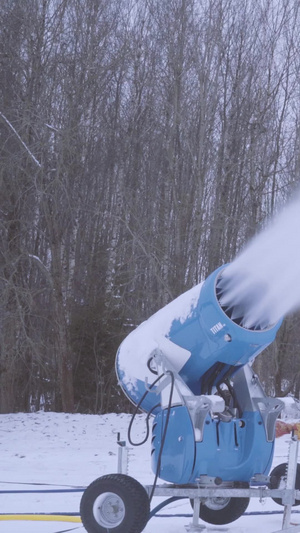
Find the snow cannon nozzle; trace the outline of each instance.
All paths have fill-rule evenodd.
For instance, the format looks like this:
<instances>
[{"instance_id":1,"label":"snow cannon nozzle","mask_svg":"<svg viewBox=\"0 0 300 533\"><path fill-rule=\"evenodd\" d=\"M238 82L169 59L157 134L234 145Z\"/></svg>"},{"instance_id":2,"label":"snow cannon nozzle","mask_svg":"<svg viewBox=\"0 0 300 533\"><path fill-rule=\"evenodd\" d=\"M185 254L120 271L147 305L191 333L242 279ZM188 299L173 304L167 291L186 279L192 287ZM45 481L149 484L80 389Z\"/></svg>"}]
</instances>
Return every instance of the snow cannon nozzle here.
<instances>
[{"instance_id":1,"label":"snow cannon nozzle","mask_svg":"<svg viewBox=\"0 0 300 533\"><path fill-rule=\"evenodd\" d=\"M216 279L216 297L220 306L228 318L238 325L246 329L254 331L262 331L273 327L274 325L260 309L260 303L263 297L267 292L267 284L262 282L254 284L249 282L247 276L242 273L238 273L238 275L232 276L225 267L220 273Z\"/></svg>"}]
</instances>

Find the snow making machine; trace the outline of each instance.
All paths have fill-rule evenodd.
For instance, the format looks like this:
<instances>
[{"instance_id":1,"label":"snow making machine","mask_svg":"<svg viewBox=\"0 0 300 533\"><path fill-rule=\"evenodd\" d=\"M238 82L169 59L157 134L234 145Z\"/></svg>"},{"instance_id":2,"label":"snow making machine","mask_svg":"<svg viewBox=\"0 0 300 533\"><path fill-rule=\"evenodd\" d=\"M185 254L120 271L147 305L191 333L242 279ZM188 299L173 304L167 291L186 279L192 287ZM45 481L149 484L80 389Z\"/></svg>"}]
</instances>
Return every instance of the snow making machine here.
<instances>
[{"instance_id":1,"label":"snow making machine","mask_svg":"<svg viewBox=\"0 0 300 533\"><path fill-rule=\"evenodd\" d=\"M239 518L246 510L251 497L270 497L290 510L292 505L299 504L300 493L295 488L295 482L300 488L300 474L297 463L297 449L289 463L288 486L282 487L282 480L286 478L286 464L280 465L270 473L273 458L276 420L283 406L280 400L267 396L251 365L258 354L274 341L281 322L270 324L260 321L248 327L245 318L249 298L255 297L255 291L235 304L222 304L229 283L224 276L226 265L216 270L202 283L183 294L160 310L128 335L119 348L116 360L116 370L119 382L125 394L136 405L136 413L141 410L147 413L146 421L152 419L151 463L154 475L153 486L143 486L135 479L121 472L100 477L88 486L82 497L80 510L83 523L88 533L141 533L152 515L173 499L188 498L193 509L193 522L187 526L187 531L199 531L205 527L199 520L213 524L227 524ZM150 506L153 496L169 497L150 513ZM130 434L131 423L129 429L129 442L133 445ZM158 480L166 482L161 485Z\"/></svg>"}]
</instances>

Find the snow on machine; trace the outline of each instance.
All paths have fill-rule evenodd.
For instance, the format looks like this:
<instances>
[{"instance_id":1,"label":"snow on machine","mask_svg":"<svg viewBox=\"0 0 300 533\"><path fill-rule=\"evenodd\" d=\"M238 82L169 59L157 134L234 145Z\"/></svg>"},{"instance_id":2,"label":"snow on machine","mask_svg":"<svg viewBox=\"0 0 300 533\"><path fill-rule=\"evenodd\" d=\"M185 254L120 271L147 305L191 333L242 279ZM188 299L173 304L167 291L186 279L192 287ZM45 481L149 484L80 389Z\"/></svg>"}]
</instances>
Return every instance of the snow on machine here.
<instances>
[{"instance_id":1,"label":"snow on machine","mask_svg":"<svg viewBox=\"0 0 300 533\"><path fill-rule=\"evenodd\" d=\"M287 524L291 506L299 503L300 494L294 486L300 487L300 474L297 463L297 443L293 437L288 467L288 479L286 475L287 465L280 465L270 474L274 449L276 420L283 406L280 400L266 396L261 384L251 365L258 354L274 341L282 320L271 324L261 319L253 323L247 316L249 299L259 298L259 291L249 293L228 303L226 296L230 286L223 266L216 270L202 283L183 294L156 313L127 336L118 350L116 361L116 372L123 391L136 406L136 412L140 409L147 413L147 420L152 417L151 463L155 478L153 486L145 488L136 480L120 472L98 478L85 490L81 503L81 518L88 533L140 533L161 504L150 513L150 502L154 496L168 496L166 503L177 498L189 498L193 509L193 522L187 526L187 531L201 531L205 526L199 524L199 519L212 524L227 524L239 518L247 508L250 497L272 497L276 502L285 506ZM168 483L157 485L158 478ZM283 478L286 482L282 489Z\"/></svg>"}]
</instances>

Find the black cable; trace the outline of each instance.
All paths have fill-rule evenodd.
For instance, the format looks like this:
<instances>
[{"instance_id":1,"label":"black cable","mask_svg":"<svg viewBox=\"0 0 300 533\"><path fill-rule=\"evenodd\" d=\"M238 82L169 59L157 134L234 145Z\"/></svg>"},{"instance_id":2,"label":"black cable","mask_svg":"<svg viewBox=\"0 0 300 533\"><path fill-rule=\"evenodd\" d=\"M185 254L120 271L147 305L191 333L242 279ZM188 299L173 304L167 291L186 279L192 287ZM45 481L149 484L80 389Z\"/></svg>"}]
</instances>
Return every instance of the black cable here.
<instances>
[{"instance_id":1,"label":"black cable","mask_svg":"<svg viewBox=\"0 0 300 533\"><path fill-rule=\"evenodd\" d=\"M85 488L83 487L80 489L44 489L34 490L30 489L22 490L0 490L0 494L16 494L45 493L69 493L80 492L84 492Z\"/></svg>"},{"instance_id":2,"label":"black cable","mask_svg":"<svg viewBox=\"0 0 300 533\"><path fill-rule=\"evenodd\" d=\"M164 446L167 432L170 415L171 410L172 402L174 387L175 380L173 372L169 371L166 371L166 374L169 374L171 377L171 386L167 411L166 419L161 444L158 458L156 471L154 480L149 499L151 503L152 497L153 497L159 475L161 466L161 460Z\"/></svg>"},{"instance_id":3,"label":"black cable","mask_svg":"<svg viewBox=\"0 0 300 533\"><path fill-rule=\"evenodd\" d=\"M140 408L142 403L151 390L164 375L169 374L171 377L171 386L167 410L165 425L162 438L161 445L158 458L156 471L154 480L153 484L149 498L150 502L151 502L155 489L160 472L161 462L162 455L166 437L170 415L171 408L175 381L174 375L172 371L167 371L160 375L149 387L142 396L135 408L134 412L131 418L128 429L128 440L130 444L134 446L138 446L144 444L147 440L149 436L149 418L152 413L154 409L160 406L160 404L155 405L148 413L146 419L146 436L142 441L138 443L134 443L131 438L131 431L134 420Z\"/></svg>"},{"instance_id":4,"label":"black cable","mask_svg":"<svg viewBox=\"0 0 300 533\"><path fill-rule=\"evenodd\" d=\"M149 411L145 420L146 424L146 434L145 438L141 441L137 443L133 442L131 438L131 430L134 418L136 416L136 412L134 415L131 419L128 430L128 439L129 443L133 446L139 446L144 444L148 439L150 431L149 425L149 421L150 417L155 409L159 407L160 407L160 403L158 403Z\"/></svg>"},{"instance_id":5,"label":"black cable","mask_svg":"<svg viewBox=\"0 0 300 533\"><path fill-rule=\"evenodd\" d=\"M82 529L84 527L81 525L70 529L66 529L55 532L56 533L68 533L66 532L74 531L78 529Z\"/></svg>"},{"instance_id":6,"label":"black cable","mask_svg":"<svg viewBox=\"0 0 300 533\"><path fill-rule=\"evenodd\" d=\"M149 390L146 390L136 406L131 418L128 429L128 439L129 443L133 446L139 446L145 443L148 439L150 430L149 429L149 418L155 408L156 408L161 405L159 404L155 405L148 413L146 419L146 436L144 440L138 443L134 443L131 438L131 431L133 423L142 403L151 390L156 384L164 375L165 374L161 374L149 387Z\"/></svg>"},{"instance_id":7,"label":"black cable","mask_svg":"<svg viewBox=\"0 0 300 533\"><path fill-rule=\"evenodd\" d=\"M81 489L81 487L84 491L86 487L70 485L62 484L48 483L30 482L10 481L6 481L0 480L0 484L7 484L18 485L47 486L63 487L75 489Z\"/></svg>"},{"instance_id":8,"label":"black cable","mask_svg":"<svg viewBox=\"0 0 300 533\"><path fill-rule=\"evenodd\" d=\"M151 366L151 362L152 362L154 358L152 356L147 362L147 366L151 373L156 374L154 375L158 375L158 374L157 370L153 369Z\"/></svg>"}]
</instances>

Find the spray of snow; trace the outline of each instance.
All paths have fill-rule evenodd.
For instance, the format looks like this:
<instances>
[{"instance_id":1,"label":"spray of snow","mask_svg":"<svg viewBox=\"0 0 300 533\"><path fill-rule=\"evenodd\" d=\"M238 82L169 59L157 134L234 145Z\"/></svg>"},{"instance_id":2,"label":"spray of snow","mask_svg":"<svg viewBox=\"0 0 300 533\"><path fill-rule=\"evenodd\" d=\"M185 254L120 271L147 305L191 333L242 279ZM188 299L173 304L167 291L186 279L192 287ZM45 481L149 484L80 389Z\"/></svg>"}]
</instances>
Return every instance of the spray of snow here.
<instances>
[{"instance_id":1,"label":"spray of snow","mask_svg":"<svg viewBox=\"0 0 300 533\"><path fill-rule=\"evenodd\" d=\"M243 315L242 326L250 328L260 327L265 328L281 319L284 315L300 307L300 194L295 198L258 236L254 238L239 256L224 270L222 278L223 292L220 303L228 308L235 308L233 312L239 316ZM236 318L232 314L232 319Z\"/></svg>"}]
</instances>

